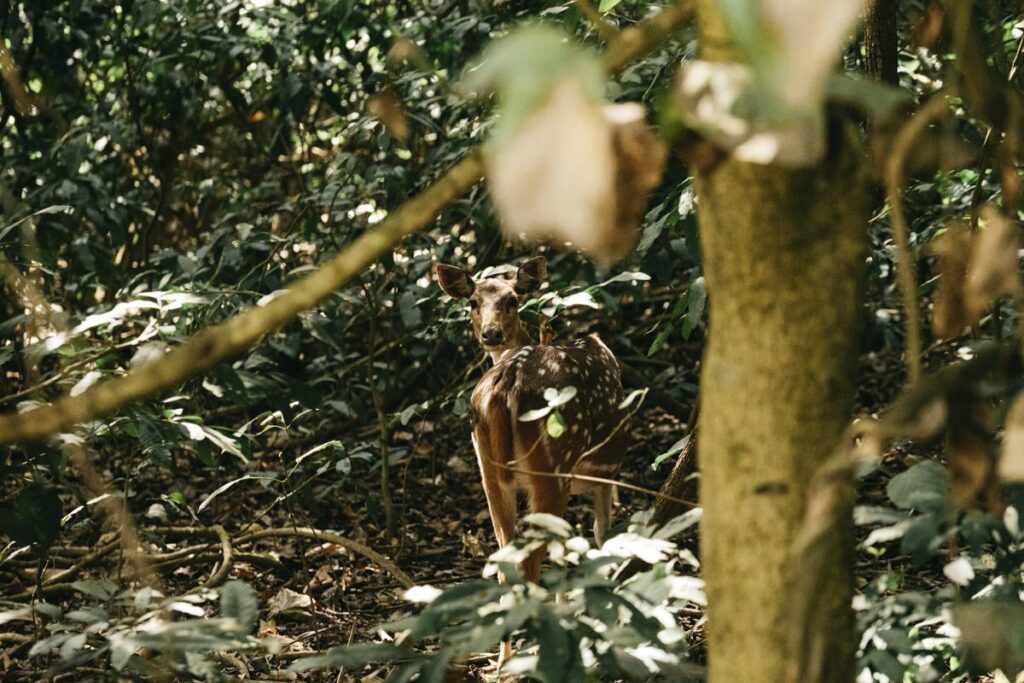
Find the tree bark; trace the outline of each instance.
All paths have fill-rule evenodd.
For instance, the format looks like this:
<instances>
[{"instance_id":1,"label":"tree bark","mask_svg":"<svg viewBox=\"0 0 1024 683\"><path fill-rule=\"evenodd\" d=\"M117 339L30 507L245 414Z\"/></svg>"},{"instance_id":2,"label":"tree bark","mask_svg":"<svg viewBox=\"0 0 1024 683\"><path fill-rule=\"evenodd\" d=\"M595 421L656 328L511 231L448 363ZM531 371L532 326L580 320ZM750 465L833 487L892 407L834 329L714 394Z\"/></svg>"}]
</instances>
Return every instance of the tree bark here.
<instances>
[{"instance_id":1,"label":"tree bark","mask_svg":"<svg viewBox=\"0 0 1024 683\"><path fill-rule=\"evenodd\" d=\"M868 0L865 20L864 43L865 70L873 78L887 84L898 85L898 58L897 13L896 0Z\"/></svg>"},{"instance_id":2,"label":"tree bark","mask_svg":"<svg viewBox=\"0 0 1024 683\"><path fill-rule=\"evenodd\" d=\"M850 417L854 399L863 269L867 237L866 182L859 145L854 138L830 140L828 160L813 168L795 170L730 161L697 178L699 224L710 303L709 335L701 377L700 498L704 506L701 531L702 564L708 598L709 683L749 681L851 682L854 676L854 642L852 628L852 523L847 505L815 584L821 588L794 613L801 570L790 549L802 521L813 475L834 449ZM726 60L735 57L713 0L700 0L698 15L703 59ZM792 638L794 622L804 629Z\"/></svg>"}]
</instances>

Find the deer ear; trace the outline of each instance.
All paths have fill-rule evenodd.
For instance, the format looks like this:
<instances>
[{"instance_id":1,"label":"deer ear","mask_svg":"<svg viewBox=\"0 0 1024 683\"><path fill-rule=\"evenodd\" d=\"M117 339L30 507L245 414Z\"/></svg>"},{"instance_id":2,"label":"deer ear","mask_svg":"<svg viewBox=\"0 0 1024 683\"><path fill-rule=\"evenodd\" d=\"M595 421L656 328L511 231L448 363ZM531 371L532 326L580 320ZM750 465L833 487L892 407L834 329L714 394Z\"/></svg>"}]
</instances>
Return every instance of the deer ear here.
<instances>
[{"instance_id":1,"label":"deer ear","mask_svg":"<svg viewBox=\"0 0 1024 683\"><path fill-rule=\"evenodd\" d=\"M547 267L545 258L541 256L530 259L523 263L518 269L515 281L515 291L520 294L525 294L533 292L540 288L540 287L547 278Z\"/></svg>"},{"instance_id":2,"label":"deer ear","mask_svg":"<svg viewBox=\"0 0 1024 683\"><path fill-rule=\"evenodd\" d=\"M469 298L473 293L475 286L472 280L466 272L460 268L443 264L435 264L434 269L434 274L441 289L454 298Z\"/></svg>"}]
</instances>

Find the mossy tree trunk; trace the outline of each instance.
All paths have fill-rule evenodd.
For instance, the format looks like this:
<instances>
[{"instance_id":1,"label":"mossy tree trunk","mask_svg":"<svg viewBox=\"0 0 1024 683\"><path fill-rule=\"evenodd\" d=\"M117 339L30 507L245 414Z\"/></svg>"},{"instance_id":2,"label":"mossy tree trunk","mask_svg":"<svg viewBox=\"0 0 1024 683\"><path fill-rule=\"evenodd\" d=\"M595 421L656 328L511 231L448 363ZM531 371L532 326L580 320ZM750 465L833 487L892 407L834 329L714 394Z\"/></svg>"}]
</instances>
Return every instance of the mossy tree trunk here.
<instances>
[{"instance_id":1,"label":"mossy tree trunk","mask_svg":"<svg viewBox=\"0 0 1024 683\"><path fill-rule=\"evenodd\" d=\"M789 553L804 516L812 476L834 449L850 417L854 397L867 225L864 178L858 145L850 139L830 139L828 160L813 168L794 170L728 161L697 179L699 219L710 305L709 336L701 379L700 498L705 510L702 522L702 561L709 602L708 623L709 683L799 681L803 683L852 681L854 676L852 617L852 523L841 524L822 574L814 582L820 589L806 601L808 615L792 606L804 602L793 588L804 582ZM730 59L732 54L713 1L705 0L698 6L703 58L714 60ZM811 623L812 635L791 645L795 619Z\"/></svg>"}]
</instances>

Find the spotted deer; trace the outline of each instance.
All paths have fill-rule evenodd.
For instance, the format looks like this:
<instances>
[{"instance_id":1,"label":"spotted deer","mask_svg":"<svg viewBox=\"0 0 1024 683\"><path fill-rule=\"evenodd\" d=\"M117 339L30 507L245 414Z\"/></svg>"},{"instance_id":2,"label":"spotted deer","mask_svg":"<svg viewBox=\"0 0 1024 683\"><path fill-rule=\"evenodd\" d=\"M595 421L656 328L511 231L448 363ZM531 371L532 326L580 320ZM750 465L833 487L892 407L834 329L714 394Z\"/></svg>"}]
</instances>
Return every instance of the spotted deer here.
<instances>
[{"instance_id":1,"label":"spotted deer","mask_svg":"<svg viewBox=\"0 0 1024 683\"><path fill-rule=\"evenodd\" d=\"M474 334L494 363L477 384L472 396L474 420L473 442L497 542L502 548L512 540L517 514L517 491L526 490L530 512L546 512L563 518L571 492L590 492L594 501L594 535L599 546L604 541L611 515L612 489L610 484L558 475L580 475L605 479L615 474L624 455L626 413L623 404L620 368L613 354L595 333L564 347L534 344L518 313L522 297L536 291L547 277L546 261L540 257L525 261L511 281L497 276L474 281L463 269L443 264L435 265L435 275L441 289L456 299L468 299ZM565 420L565 430L557 439L547 432L544 419L523 421L524 414L549 405L543 394L550 388L576 387L576 396L557 408ZM539 576L542 554L536 553L525 562L524 576L535 583Z\"/></svg>"}]
</instances>

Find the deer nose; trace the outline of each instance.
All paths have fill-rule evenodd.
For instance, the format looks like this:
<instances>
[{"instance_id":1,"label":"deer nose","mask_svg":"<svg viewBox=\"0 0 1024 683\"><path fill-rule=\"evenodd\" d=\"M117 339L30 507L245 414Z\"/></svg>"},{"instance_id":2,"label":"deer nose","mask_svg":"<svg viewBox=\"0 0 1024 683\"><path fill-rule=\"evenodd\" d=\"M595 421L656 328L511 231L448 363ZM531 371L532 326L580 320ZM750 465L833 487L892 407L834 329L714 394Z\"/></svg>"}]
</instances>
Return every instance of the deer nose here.
<instances>
[{"instance_id":1,"label":"deer nose","mask_svg":"<svg viewBox=\"0 0 1024 683\"><path fill-rule=\"evenodd\" d=\"M503 335L500 328L489 328L483 330L481 334L482 341L485 346L496 346L500 345L503 339Z\"/></svg>"}]
</instances>

